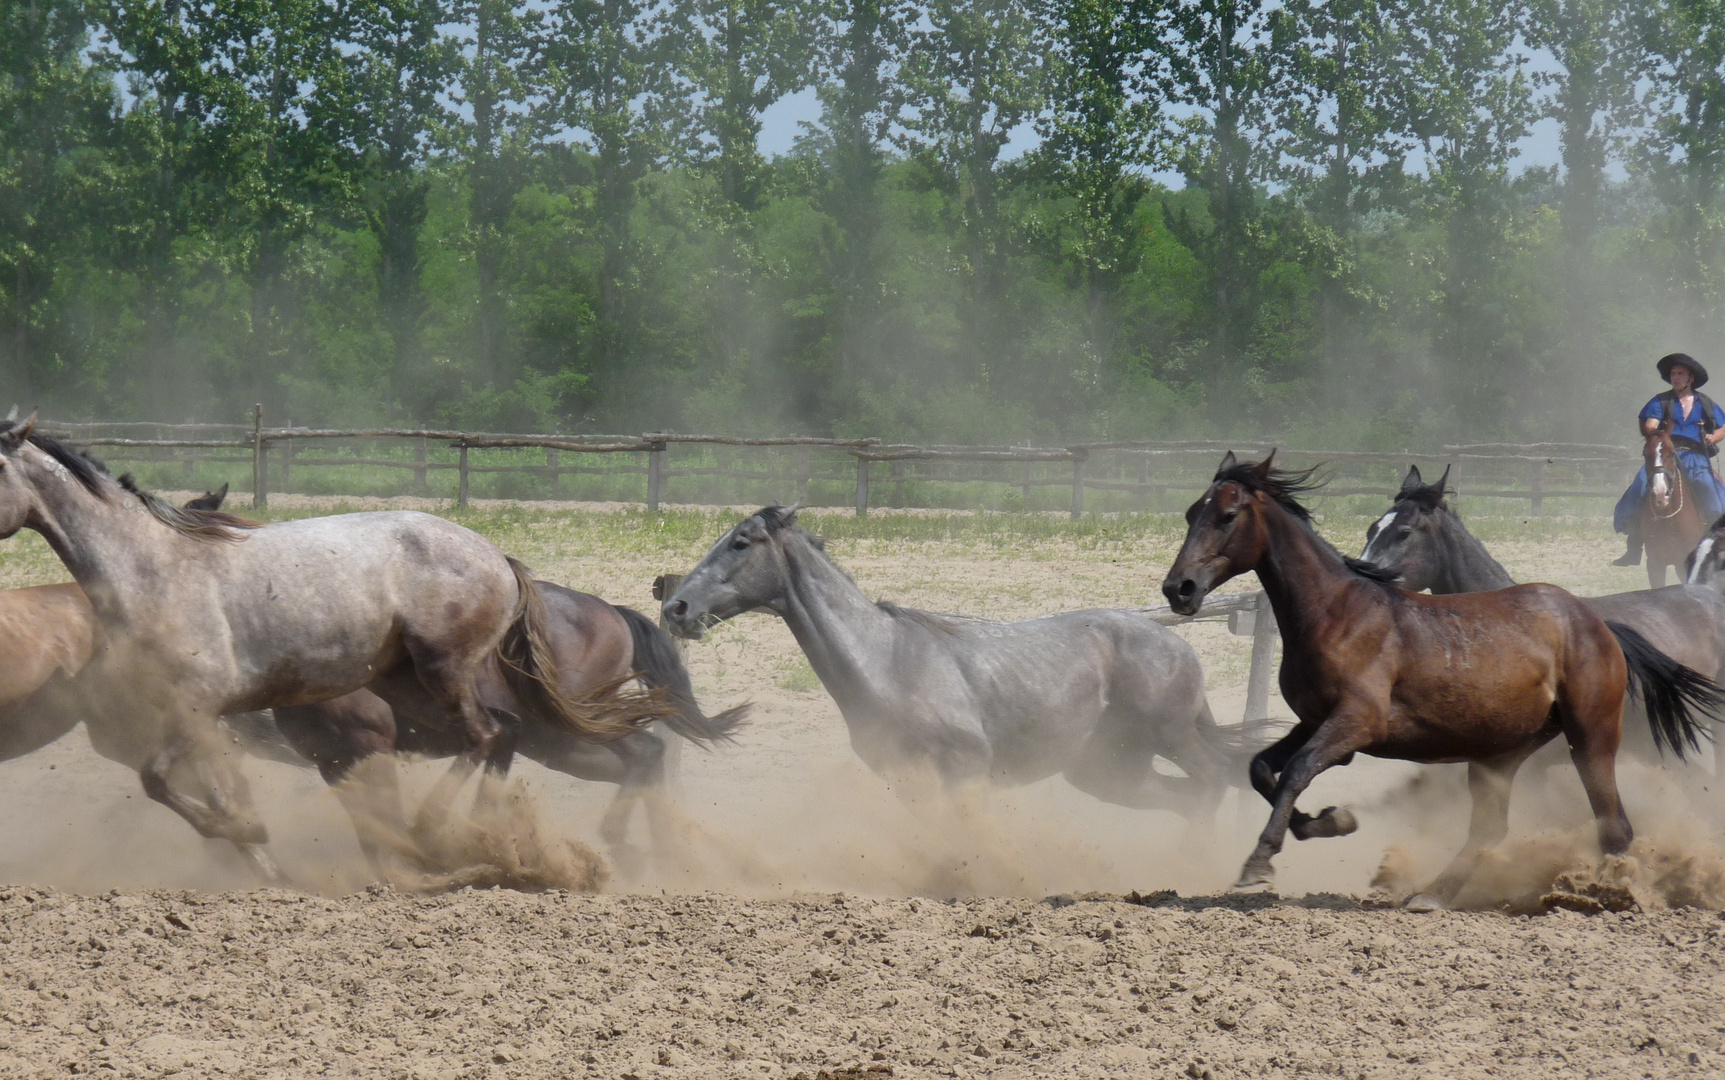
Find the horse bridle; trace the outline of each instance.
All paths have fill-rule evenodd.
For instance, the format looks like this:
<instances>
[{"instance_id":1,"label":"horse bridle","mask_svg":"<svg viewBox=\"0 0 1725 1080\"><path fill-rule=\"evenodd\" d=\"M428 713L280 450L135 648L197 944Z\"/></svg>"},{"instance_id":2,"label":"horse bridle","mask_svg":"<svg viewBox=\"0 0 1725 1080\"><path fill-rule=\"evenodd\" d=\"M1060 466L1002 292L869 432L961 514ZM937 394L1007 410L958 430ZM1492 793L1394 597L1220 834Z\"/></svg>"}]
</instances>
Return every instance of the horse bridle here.
<instances>
[{"instance_id":1,"label":"horse bridle","mask_svg":"<svg viewBox=\"0 0 1725 1080\"><path fill-rule=\"evenodd\" d=\"M1655 447L1655 463L1649 467L1649 495L1652 496L1652 480L1655 473L1665 474L1672 479L1677 495L1675 506L1669 513L1660 514L1656 501L1651 509L1654 517L1660 520L1667 520L1681 513L1684 508L1684 496L1686 484L1679 468L1675 470L1665 463L1665 441Z\"/></svg>"}]
</instances>

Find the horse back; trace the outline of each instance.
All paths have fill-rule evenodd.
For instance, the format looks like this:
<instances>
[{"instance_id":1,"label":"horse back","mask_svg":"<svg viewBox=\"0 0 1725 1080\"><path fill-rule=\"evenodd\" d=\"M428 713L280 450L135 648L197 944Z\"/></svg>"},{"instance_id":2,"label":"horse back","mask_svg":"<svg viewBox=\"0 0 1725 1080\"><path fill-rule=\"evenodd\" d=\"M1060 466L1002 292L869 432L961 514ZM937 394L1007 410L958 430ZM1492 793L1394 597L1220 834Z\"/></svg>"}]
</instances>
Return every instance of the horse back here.
<instances>
[{"instance_id":1,"label":"horse back","mask_svg":"<svg viewBox=\"0 0 1725 1080\"><path fill-rule=\"evenodd\" d=\"M1709 587L1674 585L1658 589L1642 590L1586 599L1585 604L1606 620L1623 623L1638 631L1655 647L1691 669L1710 676L1725 673L1725 597Z\"/></svg>"}]
</instances>

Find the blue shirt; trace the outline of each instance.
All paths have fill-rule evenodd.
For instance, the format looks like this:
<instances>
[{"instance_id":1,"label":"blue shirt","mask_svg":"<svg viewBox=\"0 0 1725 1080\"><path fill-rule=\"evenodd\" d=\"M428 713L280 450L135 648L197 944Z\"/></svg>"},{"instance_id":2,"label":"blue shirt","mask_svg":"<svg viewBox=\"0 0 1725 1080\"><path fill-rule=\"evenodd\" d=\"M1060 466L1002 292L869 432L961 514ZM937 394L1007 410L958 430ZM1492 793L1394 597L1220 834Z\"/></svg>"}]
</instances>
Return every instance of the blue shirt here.
<instances>
[{"instance_id":1,"label":"blue shirt","mask_svg":"<svg viewBox=\"0 0 1725 1080\"><path fill-rule=\"evenodd\" d=\"M1696 398L1687 419L1682 416L1682 403L1676 399L1671 402L1672 436L1690 439L1698 443L1704 438L1701 426L1702 409L1700 399ZM1658 394L1640 411L1640 420L1661 420L1664 416L1664 410ZM1715 402L1713 408L1714 429L1725 428L1725 414Z\"/></svg>"}]
</instances>

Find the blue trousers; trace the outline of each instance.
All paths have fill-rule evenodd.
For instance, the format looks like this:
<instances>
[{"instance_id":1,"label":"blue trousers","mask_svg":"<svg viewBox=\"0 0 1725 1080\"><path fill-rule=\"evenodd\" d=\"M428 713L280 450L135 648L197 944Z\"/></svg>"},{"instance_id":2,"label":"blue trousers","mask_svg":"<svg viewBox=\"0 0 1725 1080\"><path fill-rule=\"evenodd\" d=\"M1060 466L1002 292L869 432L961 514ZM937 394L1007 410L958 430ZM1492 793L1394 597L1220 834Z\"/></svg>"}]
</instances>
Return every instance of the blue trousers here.
<instances>
[{"instance_id":1,"label":"blue trousers","mask_svg":"<svg viewBox=\"0 0 1725 1080\"><path fill-rule=\"evenodd\" d=\"M1703 454L1679 449L1677 456L1705 524L1709 525L1725 511L1725 486L1713 472L1709 459ZM1629 487L1616 505L1614 512L1614 528L1617 533L1627 533L1637 520L1642 502L1647 490L1648 482L1645 467L1638 471Z\"/></svg>"}]
</instances>

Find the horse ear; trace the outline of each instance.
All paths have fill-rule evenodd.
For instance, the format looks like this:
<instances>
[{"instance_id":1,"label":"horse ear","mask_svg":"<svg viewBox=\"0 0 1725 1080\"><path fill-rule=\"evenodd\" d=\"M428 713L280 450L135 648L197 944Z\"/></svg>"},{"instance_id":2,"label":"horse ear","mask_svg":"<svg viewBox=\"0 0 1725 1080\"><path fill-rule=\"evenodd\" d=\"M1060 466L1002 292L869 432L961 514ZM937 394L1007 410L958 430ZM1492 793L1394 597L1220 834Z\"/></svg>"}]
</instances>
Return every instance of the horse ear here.
<instances>
[{"instance_id":1,"label":"horse ear","mask_svg":"<svg viewBox=\"0 0 1725 1080\"><path fill-rule=\"evenodd\" d=\"M211 493L216 504L215 508L219 509L229 492L229 483L226 482L217 490Z\"/></svg>"},{"instance_id":2,"label":"horse ear","mask_svg":"<svg viewBox=\"0 0 1725 1080\"><path fill-rule=\"evenodd\" d=\"M797 514L803 506L803 502L799 500L781 510L781 519L785 525L789 525L793 523Z\"/></svg>"},{"instance_id":3,"label":"horse ear","mask_svg":"<svg viewBox=\"0 0 1725 1080\"><path fill-rule=\"evenodd\" d=\"M15 452L32 434L37 418L37 414L35 410L22 422L13 422L12 426L5 431L0 433L0 451L9 454Z\"/></svg>"},{"instance_id":4,"label":"horse ear","mask_svg":"<svg viewBox=\"0 0 1725 1080\"><path fill-rule=\"evenodd\" d=\"M1238 463L1235 453L1231 450L1227 451L1218 468L1217 474L1218 476L1235 467Z\"/></svg>"},{"instance_id":5,"label":"horse ear","mask_svg":"<svg viewBox=\"0 0 1725 1080\"><path fill-rule=\"evenodd\" d=\"M14 404L5 418L7 422L13 422L17 420L19 416L19 408L17 404Z\"/></svg>"},{"instance_id":6,"label":"horse ear","mask_svg":"<svg viewBox=\"0 0 1725 1080\"><path fill-rule=\"evenodd\" d=\"M1272 449L1265 459L1257 464L1253 470L1256 477L1262 480L1267 480L1273 470L1273 465L1276 449Z\"/></svg>"},{"instance_id":7,"label":"horse ear","mask_svg":"<svg viewBox=\"0 0 1725 1080\"><path fill-rule=\"evenodd\" d=\"M1447 481L1452 467L1450 464L1446 464L1445 470L1435 485L1434 485L1440 496L1447 494Z\"/></svg>"},{"instance_id":8,"label":"horse ear","mask_svg":"<svg viewBox=\"0 0 1725 1080\"><path fill-rule=\"evenodd\" d=\"M1423 478L1416 464L1412 464L1402 482L1399 494L1405 495L1417 490L1423 486Z\"/></svg>"}]
</instances>

